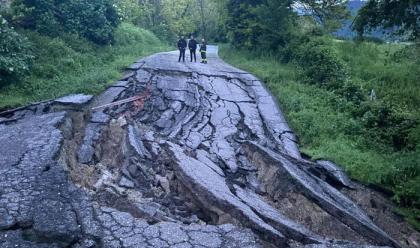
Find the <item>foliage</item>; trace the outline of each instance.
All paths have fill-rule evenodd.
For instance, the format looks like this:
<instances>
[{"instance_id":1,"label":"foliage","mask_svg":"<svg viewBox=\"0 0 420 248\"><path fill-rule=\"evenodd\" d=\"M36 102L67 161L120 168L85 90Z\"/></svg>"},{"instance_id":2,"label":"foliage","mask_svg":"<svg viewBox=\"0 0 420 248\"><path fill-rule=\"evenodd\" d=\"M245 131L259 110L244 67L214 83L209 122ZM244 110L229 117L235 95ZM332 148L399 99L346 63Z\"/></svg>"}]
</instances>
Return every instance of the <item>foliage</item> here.
<instances>
[{"instance_id":1,"label":"foliage","mask_svg":"<svg viewBox=\"0 0 420 248\"><path fill-rule=\"evenodd\" d=\"M261 30L261 35L256 39L257 43L257 46L270 51L274 51L280 48L284 47L294 39L296 35L295 29L293 28L296 24L295 16L294 13L290 12L290 8L292 1L286 1L268 0L263 4L259 5L254 8L253 11L258 17L259 27Z\"/></svg>"},{"instance_id":2,"label":"foliage","mask_svg":"<svg viewBox=\"0 0 420 248\"><path fill-rule=\"evenodd\" d=\"M33 58L31 50L31 45L25 37L17 33L13 28L9 26L8 22L0 15L0 87L5 84L9 81L28 72L31 63Z\"/></svg>"},{"instance_id":3,"label":"foliage","mask_svg":"<svg viewBox=\"0 0 420 248\"><path fill-rule=\"evenodd\" d=\"M366 30L371 30L377 27L393 28L397 27L397 33L409 35L412 39L416 39L420 38L420 22L418 18L420 15L420 0L393 1L385 0L370 0L364 7L360 9L358 15L355 20L353 28L355 30L362 36Z\"/></svg>"},{"instance_id":4,"label":"foliage","mask_svg":"<svg viewBox=\"0 0 420 248\"><path fill-rule=\"evenodd\" d=\"M194 8L197 1L193 0L179 0L175 1L171 0L163 0L163 12L162 12L165 17L170 28L175 34L180 35L188 35L196 31L196 29L199 25L199 22L196 22L191 11L194 10L194 14L199 11Z\"/></svg>"},{"instance_id":5,"label":"foliage","mask_svg":"<svg viewBox=\"0 0 420 248\"><path fill-rule=\"evenodd\" d=\"M26 31L25 34L33 44L33 52L36 57L29 75L19 80L14 80L0 91L0 108L13 107L31 102L54 98L73 93L80 93L95 94L101 92L110 83L121 77L121 69L132 63L140 57L169 49L155 35L148 31L141 29L130 24L123 23L115 31L115 44L111 46L98 46L85 39L72 35L68 35L57 38L41 35L32 31Z\"/></svg>"},{"instance_id":6,"label":"foliage","mask_svg":"<svg viewBox=\"0 0 420 248\"><path fill-rule=\"evenodd\" d=\"M190 34L216 40L223 35L222 27L219 14L224 12L218 11L222 0L182 0L178 1L166 0L144 0L140 1L132 0L115 0L115 7L121 20L126 22L130 22L137 25L152 31L163 40L171 42L171 43L181 35L189 36Z\"/></svg>"},{"instance_id":7,"label":"foliage","mask_svg":"<svg viewBox=\"0 0 420 248\"><path fill-rule=\"evenodd\" d=\"M295 1L289 0L247 0L243 1L235 0L226 0L226 7L228 14L225 21L226 29L231 43L237 47L251 49L262 48L258 50L268 50L273 51L284 48L287 44L291 42L300 31L300 27L296 23L305 17L298 17L293 10L297 5ZM308 8L312 14L311 18L314 22L321 23L324 27L332 30L338 27L338 24L349 16L346 3L348 1L338 0L324 0L320 1L308 0L304 0L299 3L298 8Z\"/></svg>"},{"instance_id":8,"label":"foliage","mask_svg":"<svg viewBox=\"0 0 420 248\"><path fill-rule=\"evenodd\" d=\"M341 88L347 79L347 72L346 67L342 61L338 57L334 50L331 49L331 42L329 42L325 39L319 38L314 38L309 41L304 43L296 49L295 53L296 60L303 70L308 82L321 85L331 89Z\"/></svg>"},{"instance_id":9,"label":"foliage","mask_svg":"<svg viewBox=\"0 0 420 248\"><path fill-rule=\"evenodd\" d=\"M260 36L262 32L258 22L258 16L252 11L252 7L256 6L256 2L260 2L262 1L245 0L247 1L233 0L229 0L227 3L228 17L226 21L226 29L230 31L228 33L230 43L237 47L241 47L249 49L254 49L257 45L257 41Z\"/></svg>"},{"instance_id":10,"label":"foliage","mask_svg":"<svg viewBox=\"0 0 420 248\"><path fill-rule=\"evenodd\" d=\"M337 88L321 87L301 80L301 68L294 63L282 64L276 54L262 56L256 51L238 50L223 46L220 52L222 57L230 63L253 73L266 82L268 87L278 99L285 113L289 123L298 135L302 151L315 159L329 159L344 167L352 177L366 184L376 184L394 191L393 199L403 208L402 212L414 226L420 227L420 223L416 219L420 206L418 199L420 199L420 132L420 114L418 105L420 98L418 91L419 85L418 74L419 70L415 56L401 56L400 54L413 54L416 47L386 44L342 42L334 41L328 46L333 50L336 57L347 64L348 80ZM370 101L369 94L374 87L378 100ZM393 60L397 56L399 61Z\"/></svg>"},{"instance_id":11,"label":"foliage","mask_svg":"<svg viewBox=\"0 0 420 248\"><path fill-rule=\"evenodd\" d=\"M12 3L15 18L17 23L22 27L34 29L43 34L55 37L63 33L74 33L98 44L107 44L113 42L113 33L115 28L118 24L118 16L113 4L112 0L66 0L62 1L52 0L17 0Z\"/></svg>"},{"instance_id":12,"label":"foliage","mask_svg":"<svg viewBox=\"0 0 420 248\"><path fill-rule=\"evenodd\" d=\"M342 24L342 22L350 17L350 13L347 6L348 0L303 0L303 6L307 6L309 10L324 27L327 31L329 33L338 29Z\"/></svg>"},{"instance_id":13,"label":"foliage","mask_svg":"<svg viewBox=\"0 0 420 248\"><path fill-rule=\"evenodd\" d=\"M146 10L144 5L140 5L138 0L115 0L114 3L115 8L119 17L120 21L125 22L129 22L135 24L140 24L144 15Z\"/></svg>"}]
</instances>

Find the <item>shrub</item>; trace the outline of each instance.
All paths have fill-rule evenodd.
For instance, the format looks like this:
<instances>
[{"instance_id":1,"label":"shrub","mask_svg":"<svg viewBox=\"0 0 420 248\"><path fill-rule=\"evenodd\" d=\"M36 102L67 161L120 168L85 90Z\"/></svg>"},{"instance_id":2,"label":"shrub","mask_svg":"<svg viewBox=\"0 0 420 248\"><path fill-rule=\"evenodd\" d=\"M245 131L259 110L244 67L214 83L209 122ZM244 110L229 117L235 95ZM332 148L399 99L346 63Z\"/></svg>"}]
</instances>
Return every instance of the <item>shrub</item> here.
<instances>
[{"instance_id":1,"label":"shrub","mask_svg":"<svg viewBox=\"0 0 420 248\"><path fill-rule=\"evenodd\" d=\"M366 100L366 96L365 92L363 92L362 88L358 85L349 80L342 87L338 89L337 90L336 92L340 95L347 101L353 102L357 105L361 104L362 102Z\"/></svg>"},{"instance_id":2,"label":"shrub","mask_svg":"<svg viewBox=\"0 0 420 248\"><path fill-rule=\"evenodd\" d=\"M414 130L418 130L418 121L415 116L395 107L393 107L385 102L381 101L370 101L368 102L363 102L358 108L353 111L355 117L360 119L365 129L366 136L378 144L385 144L397 150L401 150L405 149L412 150L416 149L416 139L414 134Z\"/></svg>"},{"instance_id":3,"label":"shrub","mask_svg":"<svg viewBox=\"0 0 420 248\"><path fill-rule=\"evenodd\" d=\"M33 57L31 51L31 45L26 38L16 32L13 28L9 26L8 22L0 16L0 86L5 85L7 80L13 77L20 76L28 71Z\"/></svg>"},{"instance_id":4,"label":"shrub","mask_svg":"<svg viewBox=\"0 0 420 248\"><path fill-rule=\"evenodd\" d=\"M112 4L112 0L66 0L62 1L46 0L15 0L12 5L16 18L21 26L29 28L35 29L44 34L52 36L57 36L64 32L75 33L92 41L99 44L107 44L113 42L113 33L115 28L118 24L118 16L116 11Z\"/></svg>"},{"instance_id":5,"label":"shrub","mask_svg":"<svg viewBox=\"0 0 420 248\"><path fill-rule=\"evenodd\" d=\"M401 206L406 207L414 207L420 210L420 165L418 162L420 159L420 150L416 150L418 151L413 151L411 156L398 156L395 160L395 164L393 167L392 174L389 174L386 179L386 183L393 186L395 190L395 194L394 198Z\"/></svg>"},{"instance_id":6,"label":"shrub","mask_svg":"<svg viewBox=\"0 0 420 248\"><path fill-rule=\"evenodd\" d=\"M160 44L161 42L153 33L147 30L142 29L130 23L122 23L117 29L115 33L115 45L117 46L121 46L134 45L137 43L141 43L153 45Z\"/></svg>"},{"instance_id":7,"label":"shrub","mask_svg":"<svg viewBox=\"0 0 420 248\"><path fill-rule=\"evenodd\" d=\"M296 52L296 60L301 67L309 83L322 85L323 86L334 89L341 87L347 79L347 71L344 63L331 48L331 45L323 39L317 38L318 39L313 39L299 46Z\"/></svg>"},{"instance_id":8,"label":"shrub","mask_svg":"<svg viewBox=\"0 0 420 248\"><path fill-rule=\"evenodd\" d=\"M171 41L176 40L177 37L175 33L171 31L169 26L168 25L164 23L160 23L160 24L149 27L148 29L152 31L160 40L165 41Z\"/></svg>"}]
</instances>

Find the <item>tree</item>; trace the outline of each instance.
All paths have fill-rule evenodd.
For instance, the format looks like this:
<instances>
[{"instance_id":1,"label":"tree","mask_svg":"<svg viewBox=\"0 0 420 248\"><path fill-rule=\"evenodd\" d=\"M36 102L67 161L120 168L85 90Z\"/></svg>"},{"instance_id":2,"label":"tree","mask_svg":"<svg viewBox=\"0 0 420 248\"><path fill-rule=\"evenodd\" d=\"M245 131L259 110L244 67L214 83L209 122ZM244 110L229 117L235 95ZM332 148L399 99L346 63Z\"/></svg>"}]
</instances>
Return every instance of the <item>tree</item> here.
<instances>
[{"instance_id":1,"label":"tree","mask_svg":"<svg viewBox=\"0 0 420 248\"><path fill-rule=\"evenodd\" d=\"M420 0L406 0L402 1L388 0L370 0L367 4L359 10L358 16L355 19L353 25L353 29L357 31L361 37L364 33L369 30L380 27L387 28L397 28L395 34L405 35L414 40L419 39L420 33Z\"/></svg>"},{"instance_id":2,"label":"tree","mask_svg":"<svg viewBox=\"0 0 420 248\"><path fill-rule=\"evenodd\" d=\"M258 15L253 10L256 6L262 3L262 0L228 0L226 6L228 13L226 21L226 27L230 41L234 46L238 46L243 47L250 49L254 48L257 44L258 37L261 35L262 31L260 27L260 23L258 19Z\"/></svg>"},{"instance_id":3,"label":"tree","mask_svg":"<svg viewBox=\"0 0 420 248\"><path fill-rule=\"evenodd\" d=\"M331 32L336 30L342 26L342 22L350 17L350 13L347 6L349 0L304 0L300 1L302 7L307 9L308 12L312 13L313 17L323 25L327 32Z\"/></svg>"},{"instance_id":4,"label":"tree","mask_svg":"<svg viewBox=\"0 0 420 248\"><path fill-rule=\"evenodd\" d=\"M27 39L21 35L16 32L0 14L0 86L5 85L8 78L19 76L27 72L31 63L34 58L31 51L31 45Z\"/></svg>"},{"instance_id":5,"label":"tree","mask_svg":"<svg viewBox=\"0 0 420 248\"><path fill-rule=\"evenodd\" d=\"M163 0L163 14L172 32L178 35L187 35L196 32L198 23L196 23L197 17L194 17L197 15L196 2L195 0L179 0L175 1L171 0Z\"/></svg>"},{"instance_id":6,"label":"tree","mask_svg":"<svg viewBox=\"0 0 420 248\"><path fill-rule=\"evenodd\" d=\"M146 6L140 4L138 0L114 0L115 2L115 7L119 17L122 22L130 22L134 24L141 24L143 17L145 14L145 8Z\"/></svg>"},{"instance_id":7,"label":"tree","mask_svg":"<svg viewBox=\"0 0 420 248\"><path fill-rule=\"evenodd\" d=\"M294 1L285 0L281 1L275 0L265 0L263 4L258 5L253 9L253 13L257 14L258 27L261 33L257 40L258 43L261 48L270 50L272 51L285 46L294 38L296 30L296 14L291 11L291 6Z\"/></svg>"},{"instance_id":8,"label":"tree","mask_svg":"<svg viewBox=\"0 0 420 248\"><path fill-rule=\"evenodd\" d=\"M61 32L75 33L92 41L99 44L107 44L113 42L113 33L115 28L119 22L117 13L113 5L113 0L17 0L12 2L12 7L15 13L16 20L20 26L27 28L35 29L41 33L53 36L58 36Z\"/></svg>"},{"instance_id":9,"label":"tree","mask_svg":"<svg viewBox=\"0 0 420 248\"><path fill-rule=\"evenodd\" d=\"M212 0L196 0L196 11L198 11L199 15L194 15L194 17L199 18L195 22L200 23L200 28L201 29L197 30L200 35L207 39L215 40L219 40L220 33L224 32L220 21L224 16L225 11L221 10L219 6L220 1Z\"/></svg>"},{"instance_id":10,"label":"tree","mask_svg":"<svg viewBox=\"0 0 420 248\"><path fill-rule=\"evenodd\" d=\"M205 11L205 5L204 0L197 0L200 9L201 25L201 30L203 37L207 37L207 27Z\"/></svg>"},{"instance_id":11,"label":"tree","mask_svg":"<svg viewBox=\"0 0 420 248\"><path fill-rule=\"evenodd\" d=\"M300 19L294 11L297 4L301 8L306 8L308 13L311 13L311 19L315 20L319 23L329 32L339 27L339 24L349 16L349 12L347 9L347 0L304 0L300 1L286 0L228 0L226 5L228 12L228 16L226 21L226 25L231 41L235 44L247 48L253 48L260 45L263 49L274 50L287 44L293 39L294 34L298 33L300 28L297 22Z\"/></svg>"}]
</instances>

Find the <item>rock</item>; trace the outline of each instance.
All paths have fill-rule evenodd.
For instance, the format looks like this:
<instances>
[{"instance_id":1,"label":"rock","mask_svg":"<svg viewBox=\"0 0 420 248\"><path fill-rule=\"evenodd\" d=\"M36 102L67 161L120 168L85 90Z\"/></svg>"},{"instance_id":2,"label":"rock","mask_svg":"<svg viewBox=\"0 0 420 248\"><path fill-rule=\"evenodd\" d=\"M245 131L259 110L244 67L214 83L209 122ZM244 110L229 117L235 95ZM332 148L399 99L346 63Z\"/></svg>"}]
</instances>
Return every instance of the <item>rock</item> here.
<instances>
[{"instance_id":1,"label":"rock","mask_svg":"<svg viewBox=\"0 0 420 248\"><path fill-rule=\"evenodd\" d=\"M136 204L136 205L139 210L147 215L151 217L155 216L157 213L157 211L162 207L159 204L151 202L152 203Z\"/></svg>"},{"instance_id":2,"label":"rock","mask_svg":"<svg viewBox=\"0 0 420 248\"><path fill-rule=\"evenodd\" d=\"M117 122L120 127L124 127L128 124L126 118L122 117L119 117L117 120Z\"/></svg>"},{"instance_id":3,"label":"rock","mask_svg":"<svg viewBox=\"0 0 420 248\"><path fill-rule=\"evenodd\" d=\"M137 154L138 155L143 158L151 158L151 156L149 152L145 149L144 145L140 136L138 133L138 131L134 126L130 125L129 124L128 131L128 138L130 146L132 147Z\"/></svg>"},{"instance_id":4,"label":"rock","mask_svg":"<svg viewBox=\"0 0 420 248\"><path fill-rule=\"evenodd\" d=\"M155 132L148 130L150 131L146 131L144 135L144 140L147 141L151 142L155 141Z\"/></svg>"},{"instance_id":5,"label":"rock","mask_svg":"<svg viewBox=\"0 0 420 248\"><path fill-rule=\"evenodd\" d=\"M95 153L95 147L94 149L95 142L99 140L101 134L104 127L102 124L98 123L90 123L86 126L85 131L85 135L83 139L83 142L79 149L77 153L78 159L79 162L83 164L88 164L92 162L93 162L93 158Z\"/></svg>"},{"instance_id":6,"label":"rock","mask_svg":"<svg viewBox=\"0 0 420 248\"><path fill-rule=\"evenodd\" d=\"M121 177L121 179L119 183L119 186L126 188L131 189L135 187L134 183L132 181L125 177Z\"/></svg>"},{"instance_id":7,"label":"rock","mask_svg":"<svg viewBox=\"0 0 420 248\"><path fill-rule=\"evenodd\" d=\"M162 114L160 118L156 123L155 125L160 128L162 129L166 129L172 127L173 123L174 123L172 119L173 115L174 115L174 111L171 109L169 110L168 110L163 113Z\"/></svg>"},{"instance_id":8,"label":"rock","mask_svg":"<svg viewBox=\"0 0 420 248\"><path fill-rule=\"evenodd\" d=\"M102 111L97 111L92 113L90 121L93 123L100 123L104 124L109 122L110 118L110 116Z\"/></svg>"},{"instance_id":9,"label":"rock","mask_svg":"<svg viewBox=\"0 0 420 248\"><path fill-rule=\"evenodd\" d=\"M102 174L98 181L94 184L94 189L99 190L105 184L109 184L112 179L112 175L109 171L105 170L102 170Z\"/></svg>"},{"instance_id":10,"label":"rock","mask_svg":"<svg viewBox=\"0 0 420 248\"><path fill-rule=\"evenodd\" d=\"M345 187L351 188L355 189L351 181L346 174L343 169L333 163L329 161L326 161L320 160L316 162L319 166L319 167L315 168L320 171L322 174L326 174L333 182L341 185Z\"/></svg>"},{"instance_id":11,"label":"rock","mask_svg":"<svg viewBox=\"0 0 420 248\"><path fill-rule=\"evenodd\" d=\"M165 177L161 177L163 176L156 175L156 179L161 187L162 187L167 194L169 194L171 192L170 188L170 184L168 179Z\"/></svg>"},{"instance_id":12,"label":"rock","mask_svg":"<svg viewBox=\"0 0 420 248\"><path fill-rule=\"evenodd\" d=\"M62 104L77 105L83 105L88 103L92 100L93 96L91 95L77 94L73 94L75 95L70 95L59 98L55 100L54 101L54 102Z\"/></svg>"}]
</instances>

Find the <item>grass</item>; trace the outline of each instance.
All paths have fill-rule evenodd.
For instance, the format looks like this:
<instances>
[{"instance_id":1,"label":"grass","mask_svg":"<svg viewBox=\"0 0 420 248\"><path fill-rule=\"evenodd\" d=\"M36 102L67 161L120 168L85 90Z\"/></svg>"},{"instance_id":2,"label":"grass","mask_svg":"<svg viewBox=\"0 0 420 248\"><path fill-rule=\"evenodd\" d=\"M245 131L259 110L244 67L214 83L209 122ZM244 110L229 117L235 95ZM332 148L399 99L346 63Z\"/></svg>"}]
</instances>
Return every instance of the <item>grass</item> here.
<instances>
[{"instance_id":1,"label":"grass","mask_svg":"<svg viewBox=\"0 0 420 248\"><path fill-rule=\"evenodd\" d=\"M265 56L257 55L251 52L234 50L227 45L222 45L220 51L221 57L226 61L257 76L266 83L271 92L277 97L289 123L298 135L302 152L310 156L314 159L328 159L342 166L352 178L366 184L375 184L398 192L393 199L403 207L402 199L397 198L399 194L410 197L418 204L420 192L420 162L419 144L416 151L396 151L390 147L375 145L362 134L353 130L361 129L360 120L354 119L351 113L345 109L335 105L339 96L333 92L321 87L300 82L300 69L293 64L283 64L274 56ZM358 82L367 92L373 89L377 92L378 97L384 98L392 104L402 107L414 115L419 119L419 82L417 78L420 74L412 61L408 60L399 61L390 61L388 54L402 48L394 45L368 43L359 45L349 42L337 42L334 49L349 67L352 80ZM418 207L412 207L399 210L416 229L420 230L419 211Z\"/></svg>"},{"instance_id":2,"label":"grass","mask_svg":"<svg viewBox=\"0 0 420 248\"><path fill-rule=\"evenodd\" d=\"M122 69L141 57L169 49L167 45L159 40L152 32L124 23L117 28L115 35L115 44L111 46L98 46L80 38L70 35L54 38L43 36L33 32L23 31L32 43L36 57L29 75L19 81L11 82L6 86L0 89L0 109L10 108L38 101L54 98L73 93L97 94L113 82L121 77Z\"/></svg>"},{"instance_id":3,"label":"grass","mask_svg":"<svg viewBox=\"0 0 420 248\"><path fill-rule=\"evenodd\" d=\"M420 52L419 48L413 50L407 49L407 45L391 44L378 44L366 42L361 43L345 42L335 43L335 48L339 55L347 64L350 70L351 75L354 80L363 82L362 86L368 89L374 89L377 93L379 97L412 111L420 111L420 69L419 64L413 63L414 59L420 60ZM396 52L398 54L393 56Z\"/></svg>"}]
</instances>

